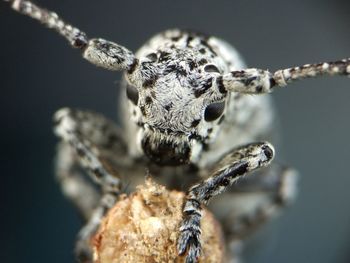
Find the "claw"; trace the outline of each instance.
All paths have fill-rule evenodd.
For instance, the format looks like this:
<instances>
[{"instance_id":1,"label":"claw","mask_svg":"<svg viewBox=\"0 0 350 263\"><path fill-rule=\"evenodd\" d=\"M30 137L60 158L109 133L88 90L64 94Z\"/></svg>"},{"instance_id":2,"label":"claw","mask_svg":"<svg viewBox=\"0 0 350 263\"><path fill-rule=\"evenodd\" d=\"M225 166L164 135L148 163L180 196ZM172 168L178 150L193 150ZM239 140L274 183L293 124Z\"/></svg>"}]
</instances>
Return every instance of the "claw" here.
<instances>
[{"instance_id":1,"label":"claw","mask_svg":"<svg viewBox=\"0 0 350 263\"><path fill-rule=\"evenodd\" d=\"M199 241L196 236L196 238L191 238L189 241L189 247L188 254L186 258L186 263L196 263L198 260L200 256L201 252L201 245Z\"/></svg>"},{"instance_id":2,"label":"claw","mask_svg":"<svg viewBox=\"0 0 350 263\"><path fill-rule=\"evenodd\" d=\"M180 235L178 239L178 247L177 245L179 255L185 255L187 251L186 263L196 263L201 253L201 244L200 240L201 234L200 221L202 216L201 211L200 203L195 199L188 199L184 206L184 218L181 224L179 229Z\"/></svg>"},{"instance_id":3,"label":"claw","mask_svg":"<svg viewBox=\"0 0 350 263\"><path fill-rule=\"evenodd\" d=\"M181 234L178 240L178 247L177 245L178 250L178 254L180 255L184 255L187 249L188 242L189 238L189 235Z\"/></svg>"},{"instance_id":4,"label":"claw","mask_svg":"<svg viewBox=\"0 0 350 263\"><path fill-rule=\"evenodd\" d=\"M182 232L178 240L178 253L179 255L183 255L187 252L186 261L184 262L189 263L196 263L201 253L200 232L200 231L192 229L189 229Z\"/></svg>"}]
</instances>

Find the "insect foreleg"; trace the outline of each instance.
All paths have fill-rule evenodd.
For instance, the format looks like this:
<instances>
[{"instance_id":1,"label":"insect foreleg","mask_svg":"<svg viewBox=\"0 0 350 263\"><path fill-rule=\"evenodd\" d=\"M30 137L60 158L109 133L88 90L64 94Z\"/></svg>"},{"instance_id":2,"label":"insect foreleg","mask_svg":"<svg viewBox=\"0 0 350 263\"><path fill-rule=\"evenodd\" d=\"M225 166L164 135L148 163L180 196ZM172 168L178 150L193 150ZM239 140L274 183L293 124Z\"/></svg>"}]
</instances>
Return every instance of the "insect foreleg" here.
<instances>
[{"instance_id":1,"label":"insect foreleg","mask_svg":"<svg viewBox=\"0 0 350 263\"><path fill-rule=\"evenodd\" d=\"M179 254L183 254L188 250L186 262L196 262L200 255L201 249L200 237L201 235L200 222L202 214L201 213L201 204L207 204L211 198L225 191L226 189L240 178L259 168L267 166L271 161L273 159L274 153L273 147L267 143L252 143L234 150L225 156L222 161L219 162L216 169L210 177L200 183L193 186L189 189L186 202L183 209L184 219L180 226L180 236L178 240L178 248Z\"/></svg>"}]
</instances>

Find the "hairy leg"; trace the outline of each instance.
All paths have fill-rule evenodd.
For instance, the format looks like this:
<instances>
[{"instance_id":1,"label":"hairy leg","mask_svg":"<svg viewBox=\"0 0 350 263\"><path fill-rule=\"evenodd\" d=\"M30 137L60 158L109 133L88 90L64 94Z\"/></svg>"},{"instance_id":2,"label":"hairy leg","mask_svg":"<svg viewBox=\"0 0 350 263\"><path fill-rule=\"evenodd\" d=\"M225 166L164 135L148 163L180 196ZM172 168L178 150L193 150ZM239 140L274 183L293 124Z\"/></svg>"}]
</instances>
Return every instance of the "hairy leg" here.
<instances>
[{"instance_id":1,"label":"hairy leg","mask_svg":"<svg viewBox=\"0 0 350 263\"><path fill-rule=\"evenodd\" d=\"M186 202L183 210L184 218L180 226L180 235L178 241L178 250L181 255L187 251L187 255L186 262L196 262L200 255L201 249L200 237L201 235L200 223L201 217L201 204L207 204L211 198L223 192L236 181L249 173L266 166L270 163L274 155L273 147L267 143L264 142L260 143L254 143L242 146L234 150L225 156L222 161L219 162L211 176L205 180L193 186L189 189Z\"/></svg>"},{"instance_id":2,"label":"hairy leg","mask_svg":"<svg viewBox=\"0 0 350 263\"><path fill-rule=\"evenodd\" d=\"M118 129L113 123L102 116L95 113L64 108L60 110L56 113L54 118L55 124L55 132L62 140L57 161L57 175L65 193L79 208L85 217L89 217L86 224L79 233L77 242L76 251L78 257L80 261L87 262L91 259L91 254L89 248L89 242L92 235L99 225L100 220L108 209L111 208L116 201L121 190L121 183L119 176L111 162L112 158L126 158L126 145ZM95 182L101 186L102 192L100 201L92 199L89 195L99 196L93 188L80 174L72 174L77 164L84 168ZM123 159L121 160L115 160L114 165L128 160ZM66 157L66 153L71 154Z\"/></svg>"},{"instance_id":3,"label":"hairy leg","mask_svg":"<svg viewBox=\"0 0 350 263\"><path fill-rule=\"evenodd\" d=\"M66 198L70 200L78 210L85 222L92 216L93 211L98 204L98 200L101 198L100 194L97 190L87 179L82 169L75 151L68 143L64 142L60 142L57 148L57 152L55 160L55 171L56 177L61 187L61 189Z\"/></svg>"},{"instance_id":4,"label":"hairy leg","mask_svg":"<svg viewBox=\"0 0 350 263\"><path fill-rule=\"evenodd\" d=\"M243 178L236 183L226 193L215 199L211 202L210 207L216 216L221 221L223 225L229 252L231 252L231 256L236 256L241 253L234 248L242 249L241 241L255 232L263 225L277 215L282 209L293 201L296 195L296 191L297 175L296 171L285 166L279 165L275 163L267 167L256 172L251 176Z\"/></svg>"}]
</instances>

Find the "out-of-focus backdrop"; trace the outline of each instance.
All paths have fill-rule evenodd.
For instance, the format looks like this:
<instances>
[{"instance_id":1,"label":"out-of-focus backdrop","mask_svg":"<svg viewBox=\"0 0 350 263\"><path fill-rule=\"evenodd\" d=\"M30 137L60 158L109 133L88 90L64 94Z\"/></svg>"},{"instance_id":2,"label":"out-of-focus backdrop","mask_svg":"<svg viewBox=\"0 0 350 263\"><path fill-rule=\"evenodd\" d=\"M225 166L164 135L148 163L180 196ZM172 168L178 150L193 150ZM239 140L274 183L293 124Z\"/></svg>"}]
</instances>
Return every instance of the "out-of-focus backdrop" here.
<instances>
[{"instance_id":1,"label":"out-of-focus backdrop","mask_svg":"<svg viewBox=\"0 0 350 263\"><path fill-rule=\"evenodd\" d=\"M53 158L57 141L52 132L51 117L58 108L65 106L92 109L116 119L118 84L121 78L121 74L98 69L82 60L78 52L69 47L64 39L30 19L11 11L5 3L0 2L0 160L1 180L0 203L1 233L0 238L1 262L73 262L72 249L75 236L80 226L79 218L72 206L64 199L53 176ZM234 45L243 55L249 66L272 70L312 62L326 61L350 56L350 4L348 0L328 1L324 0L302 1L255 0L251 1L166 1L162 0L142 1L69 1L37 0L39 4L55 11L68 21L85 31L90 36L102 37L119 43L135 51L152 35L165 29L177 27L194 29L223 38ZM259 238L262 243L255 251L247 253L247 262L319 262L350 262L350 170L349 134L350 124L350 79L337 77L306 80L277 91L273 94L280 117L282 143L278 150L279 159L297 168L301 173L299 195L296 203L268 226L269 231Z\"/></svg>"}]
</instances>

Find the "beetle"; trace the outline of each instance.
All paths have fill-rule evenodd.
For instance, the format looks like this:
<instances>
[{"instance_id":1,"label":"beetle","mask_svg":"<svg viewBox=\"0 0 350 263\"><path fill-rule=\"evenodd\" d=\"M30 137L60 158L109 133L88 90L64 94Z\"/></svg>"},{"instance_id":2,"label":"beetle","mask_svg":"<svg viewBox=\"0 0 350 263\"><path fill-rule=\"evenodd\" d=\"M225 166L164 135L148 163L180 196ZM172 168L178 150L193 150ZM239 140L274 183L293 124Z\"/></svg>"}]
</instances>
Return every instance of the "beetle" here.
<instances>
[{"instance_id":1,"label":"beetle","mask_svg":"<svg viewBox=\"0 0 350 263\"><path fill-rule=\"evenodd\" d=\"M152 174L173 174L173 178L181 175L181 182L189 185L203 177L202 182L191 187L188 193L188 201L184 208L185 219L180 229L182 233L179 243L179 253L189 253L189 261L195 261L200 252L200 203L206 203L213 196L219 193L242 176L270 164L274 154L272 145L264 142L250 143L261 137L266 139L272 127L273 112L267 96L252 97L243 95L248 93L259 94L271 92L274 87L283 86L292 80L319 75L347 75L349 71L349 59L326 63L315 64L278 71L274 73L257 69L247 69L235 50L222 40L197 33L178 30L170 30L155 36L136 54L117 44L101 39L88 39L83 32L67 24L54 14L39 8L27 1L13 1L12 8L40 20L66 37L74 47L82 50L84 58L96 65L112 70L125 70L125 89L129 101L124 101L126 118L134 121L123 124L126 131L122 132L102 116L92 113L66 109L60 110L56 115L56 133L64 140L59 160L76 155L98 182L104 185L106 197L97 213L103 214L111 205L120 191L120 182L100 159L110 159L113 152L118 154L123 160L108 160L122 173L137 163L139 167L152 166ZM248 187L255 188L261 177L271 177L269 184L275 183L276 193L280 194L281 186L293 176L289 169L274 167L258 174ZM274 200L273 206L283 205L293 194L288 190ZM63 171L57 170L62 176L62 181L66 181L65 175L72 168L68 165L59 165ZM94 221L89 224L80 235L83 241L90 233ZM168 166L182 167L181 169L169 168ZM72 153L70 147L76 149ZM74 200L79 204L80 200Z\"/></svg>"}]
</instances>

